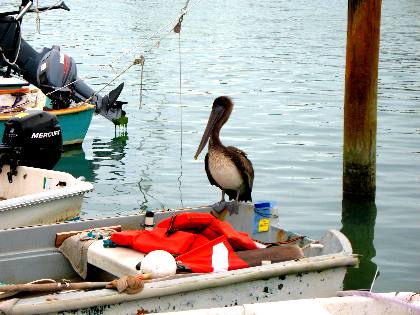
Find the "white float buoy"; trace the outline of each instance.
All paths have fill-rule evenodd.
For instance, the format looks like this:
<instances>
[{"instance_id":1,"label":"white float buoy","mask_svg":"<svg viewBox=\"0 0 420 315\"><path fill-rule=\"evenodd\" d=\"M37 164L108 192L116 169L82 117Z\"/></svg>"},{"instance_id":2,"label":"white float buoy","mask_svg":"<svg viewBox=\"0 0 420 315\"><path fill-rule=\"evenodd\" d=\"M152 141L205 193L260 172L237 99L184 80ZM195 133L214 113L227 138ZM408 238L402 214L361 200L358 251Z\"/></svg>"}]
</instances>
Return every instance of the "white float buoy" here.
<instances>
[{"instance_id":1,"label":"white float buoy","mask_svg":"<svg viewBox=\"0 0 420 315\"><path fill-rule=\"evenodd\" d=\"M177 265L174 257L169 253L163 250L156 250L147 254L142 260L140 269L142 273L151 274L152 278L158 278L166 276L171 276L176 274Z\"/></svg>"}]
</instances>

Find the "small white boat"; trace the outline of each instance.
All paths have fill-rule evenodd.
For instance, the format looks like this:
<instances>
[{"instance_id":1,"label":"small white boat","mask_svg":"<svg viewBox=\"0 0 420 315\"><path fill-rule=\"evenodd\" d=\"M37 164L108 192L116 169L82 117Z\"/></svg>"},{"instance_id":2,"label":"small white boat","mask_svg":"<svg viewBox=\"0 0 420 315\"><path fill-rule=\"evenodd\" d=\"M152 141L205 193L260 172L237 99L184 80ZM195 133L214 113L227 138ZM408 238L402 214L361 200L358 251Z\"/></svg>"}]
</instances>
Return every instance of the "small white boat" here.
<instances>
[{"instance_id":1,"label":"small white boat","mask_svg":"<svg viewBox=\"0 0 420 315\"><path fill-rule=\"evenodd\" d=\"M12 176L12 180L10 183L8 173L10 169L9 165L4 165L0 174L0 229L14 227L53 223L74 218L78 216L80 211L84 195L86 193L93 190L93 185L81 179L77 179L68 173L31 167L21 166L17 167L17 174Z\"/></svg>"},{"instance_id":2,"label":"small white boat","mask_svg":"<svg viewBox=\"0 0 420 315\"><path fill-rule=\"evenodd\" d=\"M166 313L159 313L162 315L166 314L187 315L275 315L279 314L290 315L299 315L303 314L320 315L416 315L420 314L420 294L411 292L372 293L367 291L345 291L338 294L342 297L319 298L283 301L264 303L248 304L237 306L186 311Z\"/></svg>"},{"instance_id":3,"label":"small white boat","mask_svg":"<svg viewBox=\"0 0 420 315\"><path fill-rule=\"evenodd\" d=\"M297 245L303 249L304 258L290 260L279 262L265 262L253 267L221 272L180 274L167 278L147 280L142 291L134 294L120 293L112 289L100 288L88 291L78 290L70 290L33 296L20 296L0 301L0 309L7 309L6 313L17 314L137 314L144 310L151 312L161 312L189 310L201 308L230 306L252 303L304 298L323 297L333 296L337 291L342 290L343 281L347 268L357 265L358 259L352 252L351 244L343 234L336 230L329 230L321 240L315 241L284 230L278 227L274 221L264 217L263 222L254 220L261 218L253 204L241 203L238 214L227 215L225 219L237 230L249 233L251 238L263 242L273 242L298 240ZM102 227L114 227L119 226L121 230L143 229L146 224L146 214L132 215L84 220L49 225L0 230L0 239L9 241L0 243L0 283L25 283L44 278L55 279L76 279L81 284L103 284L122 275L136 275L140 273L135 267L144 255L127 247L104 248L103 244L91 245L87 248L88 279L95 282L84 282L77 275L68 261L57 247L57 242L64 233L74 235L76 231L90 230ZM155 223L174 215L186 212L210 212L209 206L176 210L155 211L154 216ZM57 288L70 288L70 283L56 283ZM255 230L255 223L260 224L264 228ZM10 289L15 292L15 286Z\"/></svg>"}]
</instances>

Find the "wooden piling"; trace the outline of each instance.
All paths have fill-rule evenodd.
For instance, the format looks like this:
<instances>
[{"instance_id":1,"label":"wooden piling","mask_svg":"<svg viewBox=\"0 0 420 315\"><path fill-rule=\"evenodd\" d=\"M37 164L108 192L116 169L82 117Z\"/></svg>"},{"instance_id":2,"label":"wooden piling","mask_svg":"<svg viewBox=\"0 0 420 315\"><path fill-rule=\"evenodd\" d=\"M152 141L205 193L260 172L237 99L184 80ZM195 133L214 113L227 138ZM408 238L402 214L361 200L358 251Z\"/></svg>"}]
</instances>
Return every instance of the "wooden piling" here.
<instances>
[{"instance_id":1,"label":"wooden piling","mask_svg":"<svg viewBox=\"0 0 420 315\"><path fill-rule=\"evenodd\" d=\"M348 198L357 198L374 199L376 188L376 138L377 87L381 7L381 0L348 0L348 17L345 84L344 119L343 175L343 197Z\"/></svg>"}]
</instances>

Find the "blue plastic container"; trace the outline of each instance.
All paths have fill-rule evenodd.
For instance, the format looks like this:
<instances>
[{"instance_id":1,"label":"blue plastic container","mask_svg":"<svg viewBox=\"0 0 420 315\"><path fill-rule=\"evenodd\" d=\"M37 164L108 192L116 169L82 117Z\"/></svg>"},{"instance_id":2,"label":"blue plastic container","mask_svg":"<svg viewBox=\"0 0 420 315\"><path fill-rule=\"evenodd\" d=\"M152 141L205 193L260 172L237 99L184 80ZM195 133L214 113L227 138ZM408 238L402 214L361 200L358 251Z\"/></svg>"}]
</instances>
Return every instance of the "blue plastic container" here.
<instances>
[{"instance_id":1,"label":"blue plastic container","mask_svg":"<svg viewBox=\"0 0 420 315\"><path fill-rule=\"evenodd\" d=\"M253 234L257 233L266 232L269 230L271 213L272 203L270 202L259 202L254 204L254 210L255 214L254 217Z\"/></svg>"}]
</instances>

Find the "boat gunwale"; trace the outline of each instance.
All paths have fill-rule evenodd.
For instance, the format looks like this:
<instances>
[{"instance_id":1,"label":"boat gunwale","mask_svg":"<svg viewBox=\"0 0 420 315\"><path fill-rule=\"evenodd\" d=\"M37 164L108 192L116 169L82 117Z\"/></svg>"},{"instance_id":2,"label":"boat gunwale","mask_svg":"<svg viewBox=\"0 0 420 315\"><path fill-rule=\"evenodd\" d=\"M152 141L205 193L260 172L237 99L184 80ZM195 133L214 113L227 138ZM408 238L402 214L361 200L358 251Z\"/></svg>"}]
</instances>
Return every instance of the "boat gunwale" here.
<instances>
[{"instance_id":1,"label":"boat gunwale","mask_svg":"<svg viewBox=\"0 0 420 315\"><path fill-rule=\"evenodd\" d=\"M70 226L77 225L75 226L91 223L93 224L109 220L116 220L124 218L137 218L144 217L145 213L132 213L134 214L129 214L113 215L101 217L87 218L81 218L75 221L67 221L57 222L50 224L40 224L29 226L16 227L10 228L0 229L0 232L4 231L15 230L19 229L22 230L38 229L47 228L52 229L56 228L53 233L64 232L74 230ZM205 211L211 209L207 206L200 206L198 207L191 207L179 209L158 209L154 211L155 215L158 214L167 214L169 215L174 214L181 213L188 210L194 211L201 210ZM90 228L102 227L106 227L100 225ZM83 227L80 229L88 229ZM62 227L66 227L62 229Z\"/></svg>"},{"instance_id":2,"label":"boat gunwale","mask_svg":"<svg viewBox=\"0 0 420 315\"><path fill-rule=\"evenodd\" d=\"M114 290L108 289L103 289L87 291L74 291L36 297L26 299L26 305L22 299L22 304L16 304L13 308L13 314L22 314L60 312L121 303L165 296L176 294L231 285L248 281L255 281L294 274L320 272L325 270L356 266L358 261L357 254L338 253L311 257L259 266L240 269L219 273L204 274L166 280L160 280L153 282L145 282L145 286L143 290L136 294L119 293ZM303 269L301 268L309 265L310 268ZM41 299L47 301L37 303Z\"/></svg>"},{"instance_id":3,"label":"boat gunwale","mask_svg":"<svg viewBox=\"0 0 420 315\"><path fill-rule=\"evenodd\" d=\"M95 109L95 105L94 105L90 103L82 102L82 103L76 106L63 109L56 109L58 110L53 109L49 109L45 110L45 111L53 114L59 116L70 114L72 114L86 111L93 110Z\"/></svg>"},{"instance_id":4,"label":"boat gunwale","mask_svg":"<svg viewBox=\"0 0 420 315\"><path fill-rule=\"evenodd\" d=\"M28 108L28 109L16 112L4 113L0 113L0 123L1 121L5 122L16 115L23 113L27 111L31 111L38 110L47 112L53 114L57 116L62 116L71 114L75 114L83 112L92 111L92 114L96 106L90 103L82 102L77 105L73 107L69 107L64 109L52 109L32 108Z\"/></svg>"},{"instance_id":5,"label":"boat gunwale","mask_svg":"<svg viewBox=\"0 0 420 315\"><path fill-rule=\"evenodd\" d=\"M83 182L79 182L81 183L74 185L78 187L66 187L59 189L32 194L28 196L22 196L4 200L0 201L0 212L5 212L9 210L25 207L27 206L39 204L56 200L64 199L80 195L88 192L93 191L93 185L87 182ZM30 200L34 194L38 198Z\"/></svg>"},{"instance_id":6,"label":"boat gunwale","mask_svg":"<svg viewBox=\"0 0 420 315\"><path fill-rule=\"evenodd\" d=\"M15 209L43 203L56 200L69 198L83 194L94 190L93 184L89 182L76 178L70 174L72 179L73 183L69 186L63 187L58 189L48 190L43 191L30 194L7 199L0 201L0 213ZM19 166L18 171L29 171L36 168L25 166ZM64 172L59 171L47 170L50 172L59 173L68 176L69 174Z\"/></svg>"}]
</instances>

